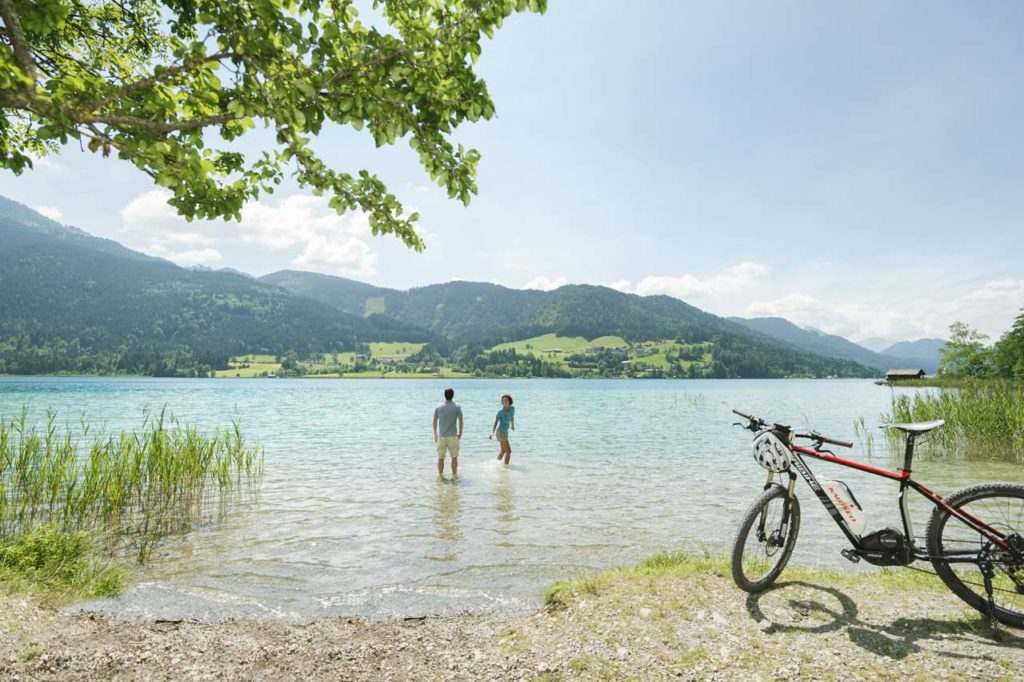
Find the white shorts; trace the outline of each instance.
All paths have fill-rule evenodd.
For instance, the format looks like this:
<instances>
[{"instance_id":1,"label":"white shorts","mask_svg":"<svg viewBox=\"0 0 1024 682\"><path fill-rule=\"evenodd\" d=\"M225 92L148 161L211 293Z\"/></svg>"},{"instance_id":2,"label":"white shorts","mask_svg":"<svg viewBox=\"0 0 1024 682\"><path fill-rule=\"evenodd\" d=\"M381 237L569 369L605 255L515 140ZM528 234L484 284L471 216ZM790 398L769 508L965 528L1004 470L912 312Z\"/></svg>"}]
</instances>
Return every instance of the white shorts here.
<instances>
[{"instance_id":1,"label":"white shorts","mask_svg":"<svg viewBox=\"0 0 1024 682\"><path fill-rule=\"evenodd\" d=\"M450 437L440 437L438 440L437 455L438 459L444 459L447 452L453 460L458 457L459 451L460 439L455 436Z\"/></svg>"}]
</instances>

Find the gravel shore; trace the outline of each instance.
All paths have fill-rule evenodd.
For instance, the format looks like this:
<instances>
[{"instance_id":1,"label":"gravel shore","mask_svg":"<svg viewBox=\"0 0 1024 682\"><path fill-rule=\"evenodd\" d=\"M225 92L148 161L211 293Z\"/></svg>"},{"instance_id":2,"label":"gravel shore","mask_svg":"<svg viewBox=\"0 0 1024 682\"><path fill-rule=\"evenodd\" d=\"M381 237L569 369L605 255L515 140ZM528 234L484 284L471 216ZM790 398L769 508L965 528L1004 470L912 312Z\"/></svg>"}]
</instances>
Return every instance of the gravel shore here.
<instances>
[{"instance_id":1,"label":"gravel shore","mask_svg":"<svg viewBox=\"0 0 1024 682\"><path fill-rule=\"evenodd\" d=\"M886 580L792 571L777 588L756 597L738 591L723 570L701 566L680 566L658 570L625 570L563 584L553 606L518 616L464 616L381 622L331 618L300 625L260 621L196 622L115 622L94 614L70 614L42 607L26 596L0 595L0 679L9 680L535 680L610 680L941 679L1024 680L1024 631L992 627L938 585L890 578Z\"/></svg>"}]
</instances>

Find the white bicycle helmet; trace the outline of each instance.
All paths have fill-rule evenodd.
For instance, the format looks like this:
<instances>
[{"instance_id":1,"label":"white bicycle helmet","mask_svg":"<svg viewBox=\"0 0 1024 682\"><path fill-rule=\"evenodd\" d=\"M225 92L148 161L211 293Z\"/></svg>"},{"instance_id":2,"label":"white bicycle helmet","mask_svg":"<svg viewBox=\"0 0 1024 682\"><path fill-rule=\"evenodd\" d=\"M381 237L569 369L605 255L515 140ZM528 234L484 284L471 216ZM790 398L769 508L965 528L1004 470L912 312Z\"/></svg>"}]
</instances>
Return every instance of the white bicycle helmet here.
<instances>
[{"instance_id":1,"label":"white bicycle helmet","mask_svg":"<svg viewBox=\"0 0 1024 682\"><path fill-rule=\"evenodd\" d=\"M791 462L791 453L789 447L774 433L770 430L764 430L753 440L753 454L755 459L762 467L771 472L780 473L788 470Z\"/></svg>"}]
</instances>

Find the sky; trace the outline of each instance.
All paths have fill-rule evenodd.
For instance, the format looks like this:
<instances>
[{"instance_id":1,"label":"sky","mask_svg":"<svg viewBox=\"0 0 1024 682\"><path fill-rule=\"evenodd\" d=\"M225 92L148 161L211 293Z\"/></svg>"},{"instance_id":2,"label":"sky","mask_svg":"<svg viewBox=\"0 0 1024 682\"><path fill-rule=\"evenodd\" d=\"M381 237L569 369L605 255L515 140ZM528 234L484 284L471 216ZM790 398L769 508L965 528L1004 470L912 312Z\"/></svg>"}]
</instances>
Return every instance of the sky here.
<instances>
[{"instance_id":1,"label":"sky","mask_svg":"<svg viewBox=\"0 0 1024 682\"><path fill-rule=\"evenodd\" d=\"M361 214L338 215L294 185L245 208L241 223L188 223L176 217L161 190L129 165L70 147L20 177L0 173L0 193L66 223L184 265L230 267L257 275L285 268L319 271L400 289L451 280L489 281L512 287L548 289L568 283L599 284L642 295L667 294L719 315L782 316L798 324L852 338L901 340L944 335L951 321L962 320L998 339L1024 306L1024 40L1024 2L728 2L552 0L546 15L516 15L485 45L478 67L497 106L497 118L461 128L453 139L480 150L479 193L466 208L431 183L406 144L376 150L368 134L335 127L326 131L315 145L337 169L376 171L408 208L419 211L426 252L414 253L391 237L372 237ZM262 141L256 136L244 144L257 151Z\"/></svg>"}]
</instances>

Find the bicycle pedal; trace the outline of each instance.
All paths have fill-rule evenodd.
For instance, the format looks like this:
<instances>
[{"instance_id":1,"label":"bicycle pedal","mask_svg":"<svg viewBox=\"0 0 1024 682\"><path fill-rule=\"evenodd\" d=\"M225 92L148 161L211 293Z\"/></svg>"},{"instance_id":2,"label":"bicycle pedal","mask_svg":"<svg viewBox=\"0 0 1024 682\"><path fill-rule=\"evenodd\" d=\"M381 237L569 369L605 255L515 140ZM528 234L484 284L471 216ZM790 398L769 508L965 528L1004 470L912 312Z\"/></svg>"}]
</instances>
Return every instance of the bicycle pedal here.
<instances>
[{"instance_id":1,"label":"bicycle pedal","mask_svg":"<svg viewBox=\"0 0 1024 682\"><path fill-rule=\"evenodd\" d=\"M861 557L848 549L844 549L840 552L842 556L852 563L858 563L861 559Z\"/></svg>"}]
</instances>

